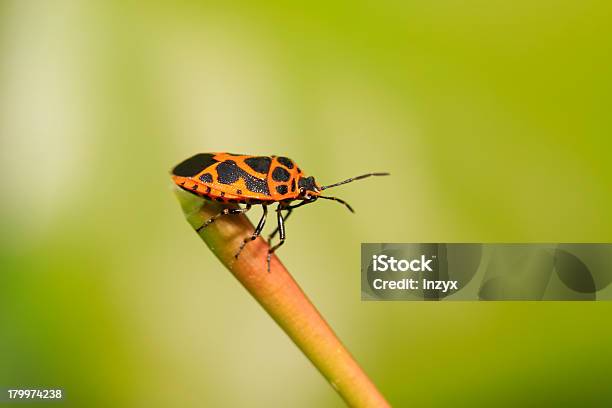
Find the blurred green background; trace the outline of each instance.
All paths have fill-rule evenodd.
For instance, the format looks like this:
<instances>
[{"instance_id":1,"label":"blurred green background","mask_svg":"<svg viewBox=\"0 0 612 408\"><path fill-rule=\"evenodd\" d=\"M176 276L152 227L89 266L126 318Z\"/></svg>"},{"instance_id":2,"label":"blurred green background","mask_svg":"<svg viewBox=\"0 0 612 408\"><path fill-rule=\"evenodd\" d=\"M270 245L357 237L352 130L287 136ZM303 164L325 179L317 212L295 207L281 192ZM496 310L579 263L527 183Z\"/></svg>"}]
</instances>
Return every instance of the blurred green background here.
<instances>
[{"instance_id":1,"label":"blurred green background","mask_svg":"<svg viewBox=\"0 0 612 408\"><path fill-rule=\"evenodd\" d=\"M369 171L390 171L393 177L366 180L334 190L358 210L355 216L331 201L302 209L288 222L288 242L278 255L394 406L602 406L611 404L611 303L360 302L360 242L607 242L612 238L611 141L612 4L605 1L449 1L309 2L299 6L277 2L242 2L47 1L5 0L0 3L0 120L2 180L0 272L0 386L64 387L68 405L86 407L284 407L343 406L341 401L308 361L199 240L184 219L172 191L168 169L192 153L214 151L287 155L324 184Z\"/></svg>"}]
</instances>

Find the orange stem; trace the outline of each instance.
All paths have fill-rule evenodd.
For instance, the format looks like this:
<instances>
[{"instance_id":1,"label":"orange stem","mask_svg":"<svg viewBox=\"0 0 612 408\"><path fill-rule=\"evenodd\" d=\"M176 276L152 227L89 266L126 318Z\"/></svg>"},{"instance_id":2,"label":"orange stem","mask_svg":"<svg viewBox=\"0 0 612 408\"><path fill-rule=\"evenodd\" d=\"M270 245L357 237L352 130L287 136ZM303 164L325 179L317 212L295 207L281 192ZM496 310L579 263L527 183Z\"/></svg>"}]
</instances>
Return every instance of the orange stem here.
<instances>
[{"instance_id":1,"label":"orange stem","mask_svg":"<svg viewBox=\"0 0 612 408\"><path fill-rule=\"evenodd\" d=\"M251 294L303 352L346 402L350 407L389 407L388 403L339 339L276 256L271 259L270 272L266 272L266 256L269 245L260 237L246 246L237 260L233 257L244 238L252 234L254 227L245 215L227 215L221 217L208 227L200 232L200 236L217 257ZM220 212L223 207L219 203L207 202L177 188L176 192L188 222L195 228L200 226L212 216Z\"/></svg>"}]
</instances>

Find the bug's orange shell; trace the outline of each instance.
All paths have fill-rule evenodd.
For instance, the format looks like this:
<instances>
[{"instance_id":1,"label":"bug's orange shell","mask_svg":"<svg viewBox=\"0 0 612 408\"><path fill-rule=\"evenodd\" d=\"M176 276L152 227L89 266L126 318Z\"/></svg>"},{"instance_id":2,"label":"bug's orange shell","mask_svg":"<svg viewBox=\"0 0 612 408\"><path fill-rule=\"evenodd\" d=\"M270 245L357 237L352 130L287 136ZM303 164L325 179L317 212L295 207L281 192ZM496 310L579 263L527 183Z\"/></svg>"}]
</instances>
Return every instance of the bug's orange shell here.
<instances>
[{"instance_id":1,"label":"bug's orange shell","mask_svg":"<svg viewBox=\"0 0 612 408\"><path fill-rule=\"evenodd\" d=\"M251 203L288 201L296 199L299 194L298 180L305 175L294 162L285 157L269 156L256 156L226 153L200 153L184 161L175 167L172 171L174 182L184 189L201 196L223 202Z\"/></svg>"}]
</instances>

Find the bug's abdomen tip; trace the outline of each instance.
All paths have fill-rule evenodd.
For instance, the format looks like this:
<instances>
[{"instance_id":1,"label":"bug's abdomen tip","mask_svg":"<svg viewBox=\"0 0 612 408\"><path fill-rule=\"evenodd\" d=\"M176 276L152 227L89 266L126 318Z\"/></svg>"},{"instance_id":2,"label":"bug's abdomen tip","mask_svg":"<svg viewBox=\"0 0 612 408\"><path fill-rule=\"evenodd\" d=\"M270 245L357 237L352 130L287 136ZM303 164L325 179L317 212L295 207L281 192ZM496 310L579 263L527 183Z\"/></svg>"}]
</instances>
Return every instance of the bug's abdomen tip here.
<instances>
[{"instance_id":1,"label":"bug's abdomen tip","mask_svg":"<svg viewBox=\"0 0 612 408\"><path fill-rule=\"evenodd\" d=\"M176 176L187 177L191 177L195 176L204 170L217 162L213 154L207 153L199 153L187 159L180 163L172 169L171 173Z\"/></svg>"}]
</instances>

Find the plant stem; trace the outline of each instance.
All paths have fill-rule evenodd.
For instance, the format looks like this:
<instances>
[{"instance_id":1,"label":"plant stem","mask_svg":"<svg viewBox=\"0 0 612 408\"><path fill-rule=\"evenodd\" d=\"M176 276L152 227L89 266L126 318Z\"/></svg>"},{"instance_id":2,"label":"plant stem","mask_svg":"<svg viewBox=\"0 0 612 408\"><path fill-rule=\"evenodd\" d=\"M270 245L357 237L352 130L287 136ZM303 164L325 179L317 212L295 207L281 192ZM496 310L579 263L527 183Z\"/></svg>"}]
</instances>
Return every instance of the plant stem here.
<instances>
[{"instance_id":1,"label":"plant stem","mask_svg":"<svg viewBox=\"0 0 612 408\"><path fill-rule=\"evenodd\" d=\"M276 256L272 256L270 273L266 269L266 256L269 245L261 237L247 244L237 261L234 256L244 238L252 234L254 227L245 215L224 215L200 232L200 236L217 257L251 294L303 352L346 402L350 407L388 407L389 405L372 382L336 336L332 330ZM223 207L217 202L204 202L199 198L176 187L176 193L188 222L195 228L201 226L207 219L220 212Z\"/></svg>"}]
</instances>

